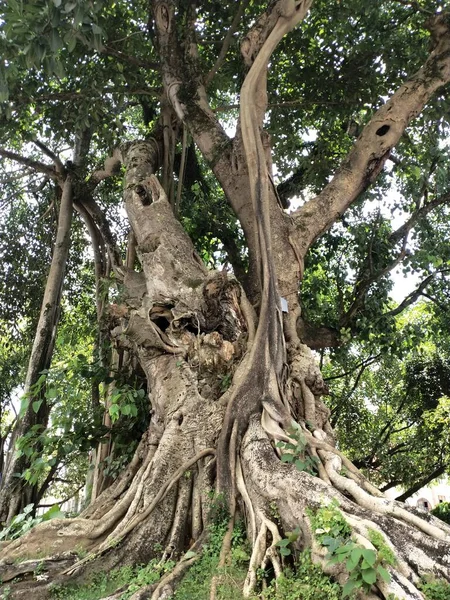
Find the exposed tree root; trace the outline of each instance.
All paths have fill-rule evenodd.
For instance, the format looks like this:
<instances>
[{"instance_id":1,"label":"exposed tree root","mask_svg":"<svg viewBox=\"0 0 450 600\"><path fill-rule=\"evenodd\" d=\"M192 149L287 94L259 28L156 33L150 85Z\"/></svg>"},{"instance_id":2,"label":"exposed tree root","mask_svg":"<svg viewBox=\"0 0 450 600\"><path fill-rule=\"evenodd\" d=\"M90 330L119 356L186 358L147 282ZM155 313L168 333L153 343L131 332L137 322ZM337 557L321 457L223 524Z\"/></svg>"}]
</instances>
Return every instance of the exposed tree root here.
<instances>
[{"instance_id":1,"label":"exposed tree root","mask_svg":"<svg viewBox=\"0 0 450 600\"><path fill-rule=\"evenodd\" d=\"M150 505L146 507L144 511L136 513L123 527L115 529L112 535L107 538L95 551L90 553L76 564L62 573L69 575L74 573L87 563L93 560L109 549L115 546L129 533L142 522L149 517L158 504L186 472L190 468L202 458L216 453L214 449L210 448L202 451L181 466L175 473L161 488ZM185 494L180 496L183 504L190 497L186 492ZM177 533L177 529L172 529L172 537ZM186 515L180 512L179 518ZM171 553L176 549L172 548ZM179 526L178 522L174 523Z\"/></svg>"}]
</instances>

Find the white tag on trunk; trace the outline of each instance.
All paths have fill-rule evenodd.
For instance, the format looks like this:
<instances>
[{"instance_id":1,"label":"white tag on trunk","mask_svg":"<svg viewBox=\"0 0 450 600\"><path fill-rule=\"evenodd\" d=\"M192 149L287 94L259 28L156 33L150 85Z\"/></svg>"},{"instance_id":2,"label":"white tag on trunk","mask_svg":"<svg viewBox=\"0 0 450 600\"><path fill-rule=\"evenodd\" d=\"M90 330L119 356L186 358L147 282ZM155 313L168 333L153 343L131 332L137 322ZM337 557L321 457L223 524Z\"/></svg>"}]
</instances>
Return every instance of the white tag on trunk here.
<instances>
[{"instance_id":1,"label":"white tag on trunk","mask_svg":"<svg viewBox=\"0 0 450 600\"><path fill-rule=\"evenodd\" d=\"M281 303L282 312L288 313L288 303L286 299L282 297L280 297Z\"/></svg>"}]
</instances>

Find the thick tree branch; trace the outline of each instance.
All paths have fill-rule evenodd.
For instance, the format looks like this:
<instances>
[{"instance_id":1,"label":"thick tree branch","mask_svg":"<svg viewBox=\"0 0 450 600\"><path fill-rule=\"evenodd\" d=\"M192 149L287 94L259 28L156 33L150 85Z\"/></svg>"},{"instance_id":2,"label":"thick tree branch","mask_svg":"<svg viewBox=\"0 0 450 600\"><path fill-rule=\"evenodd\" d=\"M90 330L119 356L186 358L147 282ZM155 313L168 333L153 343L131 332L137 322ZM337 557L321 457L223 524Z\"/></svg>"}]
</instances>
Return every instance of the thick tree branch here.
<instances>
[{"instance_id":1,"label":"thick tree branch","mask_svg":"<svg viewBox=\"0 0 450 600\"><path fill-rule=\"evenodd\" d=\"M394 260L393 260L384 268L372 275L370 275L371 268L368 268L366 273L358 280L355 286L355 295L351 306L341 318L339 322L340 328L345 327L349 327L352 323L354 318L363 307L366 295L371 285L390 272L401 263L403 259L407 256L406 243L406 239L401 250Z\"/></svg>"},{"instance_id":2,"label":"thick tree branch","mask_svg":"<svg viewBox=\"0 0 450 600\"><path fill-rule=\"evenodd\" d=\"M450 192L449 192L433 199L414 212L408 220L404 224L391 234L389 239L393 243L398 243L400 240L404 239L417 223L420 220L427 216L434 209L450 202Z\"/></svg>"},{"instance_id":3,"label":"thick tree branch","mask_svg":"<svg viewBox=\"0 0 450 600\"><path fill-rule=\"evenodd\" d=\"M58 156L44 144L36 138L32 141L40 150L52 160L58 173L64 173L64 166L62 162Z\"/></svg>"},{"instance_id":4,"label":"thick tree branch","mask_svg":"<svg viewBox=\"0 0 450 600\"><path fill-rule=\"evenodd\" d=\"M297 330L299 337L302 341L305 344L313 350L318 350L326 348L337 347L340 345L340 339L339 332L336 328L321 326L317 326L310 323L301 317L297 321Z\"/></svg>"},{"instance_id":5,"label":"thick tree branch","mask_svg":"<svg viewBox=\"0 0 450 600\"><path fill-rule=\"evenodd\" d=\"M403 502L418 491L423 487L426 486L435 479L439 477L445 473L448 467L448 464L443 464L435 469L435 470L420 480L403 493L396 498L396 501Z\"/></svg>"},{"instance_id":6,"label":"thick tree branch","mask_svg":"<svg viewBox=\"0 0 450 600\"><path fill-rule=\"evenodd\" d=\"M45 174L53 179L58 179L58 174L55 168L42 162L33 160L13 152L0 148L0 156L4 157L17 162Z\"/></svg>"},{"instance_id":7,"label":"thick tree branch","mask_svg":"<svg viewBox=\"0 0 450 600\"><path fill-rule=\"evenodd\" d=\"M329 228L377 177L389 156L392 149L398 142L409 122L417 116L435 92L450 81L450 30L447 14L440 14L429 20L428 25L434 41L434 48L422 68L400 87L386 103L377 111L356 141L353 148L331 181L320 194L301 207L293 216L301 234L299 241L303 255L317 238Z\"/></svg>"},{"instance_id":8,"label":"thick tree branch","mask_svg":"<svg viewBox=\"0 0 450 600\"><path fill-rule=\"evenodd\" d=\"M449 271L447 270L443 271L440 271L433 273L424 279L416 289L412 292L394 309L383 314L383 316L395 316L399 314L409 306L415 302L421 295L424 295L423 292L426 288L434 279L438 273L447 272Z\"/></svg>"}]
</instances>

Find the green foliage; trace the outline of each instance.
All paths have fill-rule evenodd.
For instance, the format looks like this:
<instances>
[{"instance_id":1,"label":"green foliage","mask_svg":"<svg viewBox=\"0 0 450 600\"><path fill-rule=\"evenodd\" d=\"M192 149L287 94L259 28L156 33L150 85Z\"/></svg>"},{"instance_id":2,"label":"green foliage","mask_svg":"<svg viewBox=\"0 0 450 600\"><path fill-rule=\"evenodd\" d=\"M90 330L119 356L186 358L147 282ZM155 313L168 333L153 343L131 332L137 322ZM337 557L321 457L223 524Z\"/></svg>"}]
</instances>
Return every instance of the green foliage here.
<instances>
[{"instance_id":1,"label":"green foliage","mask_svg":"<svg viewBox=\"0 0 450 600\"><path fill-rule=\"evenodd\" d=\"M120 416L131 417L136 417L138 413L138 405L145 397L145 390L141 389L137 390L127 384L122 384L121 386L115 387L111 395L110 400L109 413L113 423L117 422Z\"/></svg>"},{"instance_id":2,"label":"green foliage","mask_svg":"<svg viewBox=\"0 0 450 600\"><path fill-rule=\"evenodd\" d=\"M216 494L213 492L211 492L209 497L208 510L208 519L212 526L220 528L226 528L230 517L229 510L226 500L225 496L222 494Z\"/></svg>"},{"instance_id":3,"label":"green foliage","mask_svg":"<svg viewBox=\"0 0 450 600\"><path fill-rule=\"evenodd\" d=\"M332 391L331 406L334 422L338 430L340 447L359 468L365 469L367 476L377 485L386 485L392 481L406 489L435 472L445 472L445 457L450 449L449 427L450 421L450 405L446 395L449 363L447 352L442 349L437 350L430 334L430 338L423 337L414 350L405 350L407 356L403 358L381 354L367 357L363 350L358 354L358 346L354 344L354 354L343 360L341 369L347 375L333 379L333 374L339 373L335 363L333 368L325 371L331 375L330 384ZM410 328L419 325L429 327L429 309L423 305L404 315L403 319ZM354 436L355 427L359 429L358 437Z\"/></svg>"},{"instance_id":4,"label":"green foliage","mask_svg":"<svg viewBox=\"0 0 450 600\"><path fill-rule=\"evenodd\" d=\"M329 550L327 555L330 564L344 563L349 575L348 579L342 590L343 597L350 596L355 590L362 589L369 592L371 587L379 578L389 583L390 575L382 563L389 564L395 564L395 557L386 544L382 535L372 529L370 533L371 540L376 550L361 547L351 539L351 529L339 510L337 502L331 502L329 505L319 508L314 514L310 513L310 519L312 528L317 540Z\"/></svg>"},{"instance_id":5,"label":"green foliage","mask_svg":"<svg viewBox=\"0 0 450 600\"><path fill-rule=\"evenodd\" d=\"M22 536L32 528L40 523L56 518L64 518L64 513L60 511L59 505L53 505L50 509L40 516L34 517L32 515L34 508L34 504L29 504L24 509L22 513L20 513L14 517L9 525L0 531L0 540L13 540Z\"/></svg>"},{"instance_id":6,"label":"green foliage","mask_svg":"<svg viewBox=\"0 0 450 600\"><path fill-rule=\"evenodd\" d=\"M161 562L154 559L146 565L130 566L126 566L113 570L109 573L99 573L95 575L87 582L82 585L54 586L50 596L56 600L97 600L113 593L118 589L126 586L126 590L120 595L120 600L126 600L132 596L137 590L144 586L157 582L162 576L173 568L175 564L173 561Z\"/></svg>"},{"instance_id":7,"label":"green foliage","mask_svg":"<svg viewBox=\"0 0 450 600\"><path fill-rule=\"evenodd\" d=\"M368 528L368 538L369 540L377 550L380 561L387 564L391 566L395 566L397 564L397 560L395 554L387 544L384 538L383 534L375 530Z\"/></svg>"},{"instance_id":8,"label":"green foliage","mask_svg":"<svg viewBox=\"0 0 450 600\"><path fill-rule=\"evenodd\" d=\"M450 584L446 581L442 579L429 579L421 582L420 588L424 595L427 600L447 600L450 596Z\"/></svg>"},{"instance_id":9,"label":"green foliage","mask_svg":"<svg viewBox=\"0 0 450 600\"><path fill-rule=\"evenodd\" d=\"M342 589L340 585L334 582L321 570L320 566L313 564L309 551L305 551L300 553L296 560L294 569L286 571L277 581L270 584L267 589L263 591L260 597L265 600L297 600L300 598L303 600L340 600L342 593Z\"/></svg>"},{"instance_id":10,"label":"green foliage","mask_svg":"<svg viewBox=\"0 0 450 600\"><path fill-rule=\"evenodd\" d=\"M442 520L448 524L450 524L450 502L441 502L441 503L437 505L434 509L431 510L431 514L432 514Z\"/></svg>"},{"instance_id":11,"label":"green foliage","mask_svg":"<svg viewBox=\"0 0 450 600\"><path fill-rule=\"evenodd\" d=\"M276 544L280 549L280 554L283 556L287 556L291 555L291 550L288 546L293 543L298 539L300 532L300 528L296 528L291 532L285 532L286 537L278 541Z\"/></svg>"},{"instance_id":12,"label":"green foliage","mask_svg":"<svg viewBox=\"0 0 450 600\"><path fill-rule=\"evenodd\" d=\"M192 565L174 594L174 600L209 600L211 580L214 575L220 575L217 590L217 599L222 600L238 600L242 598L242 587L247 571L247 564L250 558L250 551L243 527L239 524L235 528L232 535L231 564L222 568L218 568L219 557L226 528L226 524L210 526L210 536L207 544L203 547L201 557Z\"/></svg>"},{"instance_id":13,"label":"green foliage","mask_svg":"<svg viewBox=\"0 0 450 600\"><path fill-rule=\"evenodd\" d=\"M293 463L299 471L304 471L312 475L316 474L317 458L308 454L307 451L307 441L300 427L297 423L293 422L293 428L288 431L289 436L293 442L280 441L275 445L282 450L281 461L285 463Z\"/></svg>"},{"instance_id":14,"label":"green foliage","mask_svg":"<svg viewBox=\"0 0 450 600\"><path fill-rule=\"evenodd\" d=\"M309 516L313 532L320 543L324 545L324 539L333 538L337 540L344 541L350 538L352 532L350 527L346 521L338 507L339 505L337 501L331 501L328 505L320 507L316 512L308 511Z\"/></svg>"}]
</instances>

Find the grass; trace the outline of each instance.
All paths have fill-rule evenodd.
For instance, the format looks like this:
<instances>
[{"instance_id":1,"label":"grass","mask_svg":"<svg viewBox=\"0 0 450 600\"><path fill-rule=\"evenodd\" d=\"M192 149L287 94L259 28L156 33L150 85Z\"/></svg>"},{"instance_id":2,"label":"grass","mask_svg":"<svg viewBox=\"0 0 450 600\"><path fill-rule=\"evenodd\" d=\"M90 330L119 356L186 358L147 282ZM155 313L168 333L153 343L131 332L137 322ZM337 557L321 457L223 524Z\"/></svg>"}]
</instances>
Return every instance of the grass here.
<instances>
[{"instance_id":1,"label":"grass","mask_svg":"<svg viewBox=\"0 0 450 600\"><path fill-rule=\"evenodd\" d=\"M171 561L161 564L156 560L152 560L148 565L142 566L126 566L113 570L109 573L99 573L91 577L85 584L81 585L54 586L51 596L56 600L98 600L117 591L117 590L126 586L126 589L121 596L121 600L127 600L135 592L142 587L157 582L163 574L172 569L175 563Z\"/></svg>"}]
</instances>

